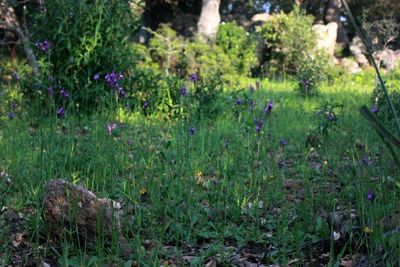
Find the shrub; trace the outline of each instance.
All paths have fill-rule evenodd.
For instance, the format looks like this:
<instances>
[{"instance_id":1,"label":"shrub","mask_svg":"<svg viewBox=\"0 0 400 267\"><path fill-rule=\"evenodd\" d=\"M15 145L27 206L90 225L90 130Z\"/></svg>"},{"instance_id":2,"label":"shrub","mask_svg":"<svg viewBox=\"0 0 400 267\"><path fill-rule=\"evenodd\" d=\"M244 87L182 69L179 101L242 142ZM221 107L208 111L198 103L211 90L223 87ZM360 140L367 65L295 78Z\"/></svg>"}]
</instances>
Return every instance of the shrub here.
<instances>
[{"instance_id":1,"label":"shrub","mask_svg":"<svg viewBox=\"0 0 400 267\"><path fill-rule=\"evenodd\" d=\"M308 96L316 95L318 92L318 88L321 82L327 78L328 74L329 59L327 55L323 53L323 50L318 52L310 55L305 58L301 63L298 68L296 76L298 82L297 86L297 90L303 95Z\"/></svg>"},{"instance_id":2,"label":"shrub","mask_svg":"<svg viewBox=\"0 0 400 267\"><path fill-rule=\"evenodd\" d=\"M93 81L94 74L99 74L102 79L106 73L113 71L126 72L134 63L134 55L130 47L130 36L138 25L138 20L132 15L128 1L119 0L95 1L53 0L55 1L46 1L46 13L41 14L37 13L32 17L33 33L33 41L37 42L36 54L39 55L39 62L42 75L37 83L37 88L44 96L49 87L59 88L64 87L69 91L71 99L76 106L92 108L94 104L104 102L111 90L103 83L97 83ZM32 95L32 84L24 89Z\"/></svg>"},{"instance_id":3,"label":"shrub","mask_svg":"<svg viewBox=\"0 0 400 267\"><path fill-rule=\"evenodd\" d=\"M228 57L221 48L215 45L209 45L200 41L196 41L188 44L186 53L188 65L189 72L197 72L202 78L206 80L215 79L221 79L227 82L233 77L237 75L236 69Z\"/></svg>"},{"instance_id":4,"label":"shrub","mask_svg":"<svg viewBox=\"0 0 400 267\"><path fill-rule=\"evenodd\" d=\"M267 50L267 57L270 61L270 66L271 70L276 70L280 73L296 73L307 58L312 54L316 44L316 37L312 29L312 24L314 19L312 16L306 15L297 8L295 8L291 13L287 14L281 13L273 17L261 26L258 30L264 40Z\"/></svg>"},{"instance_id":5,"label":"shrub","mask_svg":"<svg viewBox=\"0 0 400 267\"><path fill-rule=\"evenodd\" d=\"M153 33L154 37L150 40L149 47L150 54L153 61L158 63L159 67L164 70L166 75L173 73L177 75L178 71L185 71L187 66L185 63L185 57L181 55L185 50L186 43L182 38L178 37L177 33L167 25L163 24L154 32L150 31Z\"/></svg>"},{"instance_id":6,"label":"shrub","mask_svg":"<svg viewBox=\"0 0 400 267\"><path fill-rule=\"evenodd\" d=\"M195 38L189 41L179 37L175 31L166 25L161 25L157 32L152 32L154 36L150 41L149 46L150 55L155 64L156 62L164 75L173 74L183 77L186 77L192 73L197 73L205 80L215 79L216 78L221 79L225 82L231 82L235 80L238 75L249 75L251 66L258 64L255 53L256 47L256 43L253 37L247 34L243 28L233 23L227 23L219 27L216 40L216 44L210 45L203 42Z\"/></svg>"},{"instance_id":7,"label":"shrub","mask_svg":"<svg viewBox=\"0 0 400 267\"><path fill-rule=\"evenodd\" d=\"M224 23L219 26L216 38L216 45L221 48L228 57L231 62L235 68L236 72L241 75L246 75L246 76L250 74L251 67L257 65L256 48L257 44L254 36L246 32L244 28L239 26L234 22L230 22L228 23Z\"/></svg>"}]
</instances>

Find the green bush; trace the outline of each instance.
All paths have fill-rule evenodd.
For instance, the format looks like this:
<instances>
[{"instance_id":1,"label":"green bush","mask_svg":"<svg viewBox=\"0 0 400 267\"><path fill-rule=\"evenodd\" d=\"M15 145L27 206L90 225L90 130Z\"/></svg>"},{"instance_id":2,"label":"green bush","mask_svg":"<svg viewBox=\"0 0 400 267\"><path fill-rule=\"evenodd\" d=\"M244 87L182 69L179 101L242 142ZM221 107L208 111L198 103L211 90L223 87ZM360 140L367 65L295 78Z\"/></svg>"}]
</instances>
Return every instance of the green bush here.
<instances>
[{"instance_id":1,"label":"green bush","mask_svg":"<svg viewBox=\"0 0 400 267\"><path fill-rule=\"evenodd\" d=\"M139 24L137 19L132 14L128 1L116 0L77 1L71 0L46 1L46 13L31 12L35 14L31 19L32 23L33 41L37 43L35 51L39 59L41 77L36 82L36 91L40 91L41 95L46 95L47 89L51 87L58 92L63 87L68 90L70 97L75 106L92 109L93 105L104 102L111 90L102 82L93 81L94 74L99 74L101 81L105 74L113 71L126 73L134 63L135 58L130 47L130 37ZM26 92L32 94L32 84L26 88ZM48 41L49 49L45 49L44 40Z\"/></svg>"},{"instance_id":2,"label":"green bush","mask_svg":"<svg viewBox=\"0 0 400 267\"><path fill-rule=\"evenodd\" d=\"M196 41L188 44L186 53L188 65L189 72L197 72L202 78L206 80L215 79L221 79L226 82L230 80L230 78L236 76L237 74L235 67L232 63L228 55L225 54L223 50L219 47L215 45L209 45L200 41Z\"/></svg>"},{"instance_id":3,"label":"green bush","mask_svg":"<svg viewBox=\"0 0 400 267\"><path fill-rule=\"evenodd\" d=\"M166 75L173 73L176 74L181 71L185 72L187 67L185 63L185 56L183 56L186 44L185 40L177 35L175 31L168 26L163 23L155 32L151 31L154 35L149 44L149 49L152 60L159 65L160 69L164 70Z\"/></svg>"},{"instance_id":4,"label":"green bush","mask_svg":"<svg viewBox=\"0 0 400 267\"><path fill-rule=\"evenodd\" d=\"M167 25L161 25L157 31L153 32L153 37L150 41L149 46L149 50L152 61L157 64L164 75L173 74L182 77L186 77L193 73L197 73L205 80L209 80L219 78L226 82L232 82L240 75L249 75L251 66L257 65L256 50L256 43L253 37L247 34L243 28L233 23L226 23L219 27L215 44L210 45L195 38L191 40L186 40L178 36L176 32Z\"/></svg>"},{"instance_id":5,"label":"green bush","mask_svg":"<svg viewBox=\"0 0 400 267\"><path fill-rule=\"evenodd\" d=\"M258 32L260 33L264 40L265 45L267 49L267 53L266 57L270 63L270 70L275 70L281 73L289 73L293 74L297 72L306 59L312 54L314 49L316 46L316 37L312 29L314 17L306 15L297 8L295 8L291 13L287 14L281 13L273 17L258 28Z\"/></svg>"},{"instance_id":6,"label":"green bush","mask_svg":"<svg viewBox=\"0 0 400 267\"><path fill-rule=\"evenodd\" d=\"M306 57L301 63L298 68L296 76L298 82L297 89L301 94L306 96L310 96L318 94L318 88L322 81L326 80L328 77L328 72L330 63L329 58L323 51L318 51Z\"/></svg>"},{"instance_id":7,"label":"green bush","mask_svg":"<svg viewBox=\"0 0 400 267\"><path fill-rule=\"evenodd\" d=\"M258 65L256 53L256 48L257 44L254 36L246 32L244 28L239 26L234 22L228 22L220 25L218 29L216 40L216 45L221 48L228 57L231 63L235 68L236 72L241 75L249 75L252 66Z\"/></svg>"}]
</instances>

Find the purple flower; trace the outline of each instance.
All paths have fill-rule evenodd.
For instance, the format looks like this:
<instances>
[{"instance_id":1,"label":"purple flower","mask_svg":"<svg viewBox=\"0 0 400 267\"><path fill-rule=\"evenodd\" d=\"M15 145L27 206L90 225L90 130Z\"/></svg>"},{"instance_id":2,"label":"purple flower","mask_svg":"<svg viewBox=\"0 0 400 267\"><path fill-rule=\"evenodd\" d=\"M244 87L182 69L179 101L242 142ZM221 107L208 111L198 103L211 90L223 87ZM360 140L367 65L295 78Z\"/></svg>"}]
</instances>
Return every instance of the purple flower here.
<instances>
[{"instance_id":1,"label":"purple flower","mask_svg":"<svg viewBox=\"0 0 400 267\"><path fill-rule=\"evenodd\" d=\"M195 85L197 83L198 79L198 78L197 74L194 73L190 75L190 79Z\"/></svg>"},{"instance_id":2,"label":"purple flower","mask_svg":"<svg viewBox=\"0 0 400 267\"><path fill-rule=\"evenodd\" d=\"M327 117L329 121L333 121L335 118L335 114L331 112L330 111L327 115Z\"/></svg>"},{"instance_id":3,"label":"purple flower","mask_svg":"<svg viewBox=\"0 0 400 267\"><path fill-rule=\"evenodd\" d=\"M190 127L188 131L189 134L193 136L195 134L196 130L194 127Z\"/></svg>"},{"instance_id":4,"label":"purple flower","mask_svg":"<svg viewBox=\"0 0 400 267\"><path fill-rule=\"evenodd\" d=\"M256 132L259 133L260 132L263 125L263 121L259 120L255 120L256 128Z\"/></svg>"},{"instance_id":5,"label":"purple flower","mask_svg":"<svg viewBox=\"0 0 400 267\"><path fill-rule=\"evenodd\" d=\"M306 80L302 80L303 85L305 88L307 92L309 90L309 86L310 86L309 80L305 79Z\"/></svg>"},{"instance_id":6,"label":"purple flower","mask_svg":"<svg viewBox=\"0 0 400 267\"><path fill-rule=\"evenodd\" d=\"M143 105L144 110L145 109L148 109L149 108L149 104L146 100Z\"/></svg>"},{"instance_id":7,"label":"purple flower","mask_svg":"<svg viewBox=\"0 0 400 267\"><path fill-rule=\"evenodd\" d=\"M111 135L113 130L116 129L117 125L116 127L116 123L107 123L106 126L106 130L109 135Z\"/></svg>"},{"instance_id":8,"label":"purple flower","mask_svg":"<svg viewBox=\"0 0 400 267\"><path fill-rule=\"evenodd\" d=\"M98 73L93 76L93 80L97 81L100 77L100 75Z\"/></svg>"},{"instance_id":9,"label":"purple flower","mask_svg":"<svg viewBox=\"0 0 400 267\"><path fill-rule=\"evenodd\" d=\"M11 75L12 77L15 81L19 81L20 79L20 78L19 74L15 71L13 71Z\"/></svg>"},{"instance_id":10,"label":"purple flower","mask_svg":"<svg viewBox=\"0 0 400 267\"><path fill-rule=\"evenodd\" d=\"M126 95L126 94L119 82L124 78L123 74L120 72L121 73L117 73L114 71L110 72L112 73L107 73L105 76L105 80L109 87L113 88L116 92L116 93L122 97L125 97Z\"/></svg>"},{"instance_id":11,"label":"purple flower","mask_svg":"<svg viewBox=\"0 0 400 267\"><path fill-rule=\"evenodd\" d=\"M184 97L186 97L188 93L187 90L187 88L185 84L183 84L181 88L181 95Z\"/></svg>"},{"instance_id":12,"label":"purple flower","mask_svg":"<svg viewBox=\"0 0 400 267\"><path fill-rule=\"evenodd\" d=\"M122 87L118 84L117 87L116 92L117 90L117 92L121 97L125 97L126 95L126 94Z\"/></svg>"},{"instance_id":13,"label":"purple flower","mask_svg":"<svg viewBox=\"0 0 400 267\"><path fill-rule=\"evenodd\" d=\"M48 40L46 39L41 42L37 42L36 44L36 46L42 53L46 53L49 50L50 46L50 44Z\"/></svg>"},{"instance_id":14,"label":"purple flower","mask_svg":"<svg viewBox=\"0 0 400 267\"><path fill-rule=\"evenodd\" d=\"M237 98L236 101L236 105L240 105L244 102L239 98Z\"/></svg>"},{"instance_id":15,"label":"purple flower","mask_svg":"<svg viewBox=\"0 0 400 267\"><path fill-rule=\"evenodd\" d=\"M373 201L375 198L374 192L370 189L369 191L368 189L367 196L367 200L369 201Z\"/></svg>"},{"instance_id":16,"label":"purple flower","mask_svg":"<svg viewBox=\"0 0 400 267\"><path fill-rule=\"evenodd\" d=\"M47 91L49 95L52 95L54 92L54 90L52 86L51 86L47 88Z\"/></svg>"},{"instance_id":17,"label":"purple flower","mask_svg":"<svg viewBox=\"0 0 400 267\"><path fill-rule=\"evenodd\" d=\"M255 90L255 88L251 85L249 85L250 94L251 92L252 94Z\"/></svg>"},{"instance_id":18,"label":"purple flower","mask_svg":"<svg viewBox=\"0 0 400 267\"><path fill-rule=\"evenodd\" d=\"M65 115L65 111L64 107L62 107L58 109L56 113L56 114L58 118L63 118Z\"/></svg>"},{"instance_id":19,"label":"purple flower","mask_svg":"<svg viewBox=\"0 0 400 267\"><path fill-rule=\"evenodd\" d=\"M367 155L366 154L362 160L362 163L366 166L372 165L371 164L371 160L369 156Z\"/></svg>"},{"instance_id":20,"label":"purple flower","mask_svg":"<svg viewBox=\"0 0 400 267\"><path fill-rule=\"evenodd\" d=\"M9 113L8 114L8 118L11 120L15 118L16 116L16 114L11 112Z\"/></svg>"},{"instance_id":21,"label":"purple flower","mask_svg":"<svg viewBox=\"0 0 400 267\"><path fill-rule=\"evenodd\" d=\"M287 145L287 141L285 139L281 139L280 142L281 147L282 146L286 146Z\"/></svg>"},{"instance_id":22,"label":"purple flower","mask_svg":"<svg viewBox=\"0 0 400 267\"><path fill-rule=\"evenodd\" d=\"M271 113L271 112L273 108L273 102L272 98L269 102L269 104L264 107L264 112L267 114Z\"/></svg>"},{"instance_id":23,"label":"purple flower","mask_svg":"<svg viewBox=\"0 0 400 267\"><path fill-rule=\"evenodd\" d=\"M60 94L66 99L70 98L69 97L69 93L66 89L62 87L60 91Z\"/></svg>"},{"instance_id":24,"label":"purple flower","mask_svg":"<svg viewBox=\"0 0 400 267\"><path fill-rule=\"evenodd\" d=\"M372 105L371 112L376 114L377 112L378 114L379 108L377 105L374 105L373 107Z\"/></svg>"}]
</instances>

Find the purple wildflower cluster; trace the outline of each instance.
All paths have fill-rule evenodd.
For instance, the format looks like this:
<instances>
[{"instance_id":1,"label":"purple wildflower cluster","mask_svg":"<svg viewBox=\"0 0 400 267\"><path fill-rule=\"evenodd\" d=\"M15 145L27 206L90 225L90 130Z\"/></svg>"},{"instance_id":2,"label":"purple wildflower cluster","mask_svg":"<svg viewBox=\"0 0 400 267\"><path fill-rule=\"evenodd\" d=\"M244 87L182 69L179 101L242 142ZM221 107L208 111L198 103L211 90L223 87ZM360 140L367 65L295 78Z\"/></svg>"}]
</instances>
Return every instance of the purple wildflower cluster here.
<instances>
[{"instance_id":1,"label":"purple wildflower cluster","mask_svg":"<svg viewBox=\"0 0 400 267\"><path fill-rule=\"evenodd\" d=\"M369 191L368 189L367 196L367 200L369 201L373 201L375 199L375 195L373 191L370 189Z\"/></svg>"},{"instance_id":2,"label":"purple wildflower cluster","mask_svg":"<svg viewBox=\"0 0 400 267\"><path fill-rule=\"evenodd\" d=\"M258 134L261 130L263 125L263 121L261 120L255 120L256 127L256 131Z\"/></svg>"},{"instance_id":3,"label":"purple wildflower cluster","mask_svg":"<svg viewBox=\"0 0 400 267\"><path fill-rule=\"evenodd\" d=\"M120 81L124 78L122 73L117 73L114 71L110 72L112 73L107 73L105 76L105 80L108 85L109 86L114 89L115 89L118 94L123 97L126 95L126 94L121 85L120 86ZM96 74L95 77L93 78L96 78Z\"/></svg>"},{"instance_id":4,"label":"purple wildflower cluster","mask_svg":"<svg viewBox=\"0 0 400 267\"><path fill-rule=\"evenodd\" d=\"M264 113L266 114L270 114L273 108L273 101L271 98L269 102L264 108Z\"/></svg>"},{"instance_id":5,"label":"purple wildflower cluster","mask_svg":"<svg viewBox=\"0 0 400 267\"><path fill-rule=\"evenodd\" d=\"M188 93L187 88L185 84L183 84L181 88L181 95L184 97L186 97Z\"/></svg>"},{"instance_id":6,"label":"purple wildflower cluster","mask_svg":"<svg viewBox=\"0 0 400 267\"><path fill-rule=\"evenodd\" d=\"M379 108L377 105L374 105L373 107L372 105L371 112L376 114L377 112L378 114Z\"/></svg>"},{"instance_id":7,"label":"purple wildflower cluster","mask_svg":"<svg viewBox=\"0 0 400 267\"><path fill-rule=\"evenodd\" d=\"M12 78L16 81L19 81L20 80L20 76L19 76L18 72L14 71L11 73Z\"/></svg>"},{"instance_id":8,"label":"purple wildflower cluster","mask_svg":"<svg viewBox=\"0 0 400 267\"><path fill-rule=\"evenodd\" d=\"M281 139L280 144L282 146L286 146L287 144L287 140L285 139Z\"/></svg>"},{"instance_id":9,"label":"purple wildflower cluster","mask_svg":"<svg viewBox=\"0 0 400 267\"><path fill-rule=\"evenodd\" d=\"M195 134L196 130L194 127L190 127L188 131L189 134L193 136Z\"/></svg>"},{"instance_id":10,"label":"purple wildflower cluster","mask_svg":"<svg viewBox=\"0 0 400 267\"><path fill-rule=\"evenodd\" d=\"M64 107L60 107L57 111L56 114L58 118L63 118L65 115L65 111Z\"/></svg>"},{"instance_id":11,"label":"purple wildflower cluster","mask_svg":"<svg viewBox=\"0 0 400 267\"><path fill-rule=\"evenodd\" d=\"M192 81L195 85L197 83L198 79L198 78L197 74L194 73L190 75L190 81Z\"/></svg>"},{"instance_id":12,"label":"purple wildflower cluster","mask_svg":"<svg viewBox=\"0 0 400 267\"><path fill-rule=\"evenodd\" d=\"M252 85L249 85L249 89L250 93L254 93L255 89Z\"/></svg>"},{"instance_id":13,"label":"purple wildflower cluster","mask_svg":"<svg viewBox=\"0 0 400 267\"><path fill-rule=\"evenodd\" d=\"M301 82L306 90L307 91L309 91L310 85L310 83L308 79L305 79L301 81Z\"/></svg>"},{"instance_id":14,"label":"purple wildflower cluster","mask_svg":"<svg viewBox=\"0 0 400 267\"><path fill-rule=\"evenodd\" d=\"M362 158L362 162L364 166L368 166L371 165L372 161L371 163L371 159L369 155L365 155L363 159Z\"/></svg>"},{"instance_id":15,"label":"purple wildflower cluster","mask_svg":"<svg viewBox=\"0 0 400 267\"><path fill-rule=\"evenodd\" d=\"M332 112L328 112L327 115L327 119L330 121L334 121L335 119L335 114Z\"/></svg>"},{"instance_id":16,"label":"purple wildflower cluster","mask_svg":"<svg viewBox=\"0 0 400 267\"><path fill-rule=\"evenodd\" d=\"M69 98L69 92L63 87L61 87L60 91L60 95L66 100L70 99Z\"/></svg>"},{"instance_id":17,"label":"purple wildflower cluster","mask_svg":"<svg viewBox=\"0 0 400 267\"><path fill-rule=\"evenodd\" d=\"M15 118L16 116L16 114L12 112L9 112L8 114L8 118L11 120Z\"/></svg>"},{"instance_id":18,"label":"purple wildflower cluster","mask_svg":"<svg viewBox=\"0 0 400 267\"><path fill-rule=\"evenodd\" d=\"M38 42L35 44L36 46L42 53L46 53L50 48L50 42L46 39L45 38L42 42Z\"/></svg>"}]
</instances>

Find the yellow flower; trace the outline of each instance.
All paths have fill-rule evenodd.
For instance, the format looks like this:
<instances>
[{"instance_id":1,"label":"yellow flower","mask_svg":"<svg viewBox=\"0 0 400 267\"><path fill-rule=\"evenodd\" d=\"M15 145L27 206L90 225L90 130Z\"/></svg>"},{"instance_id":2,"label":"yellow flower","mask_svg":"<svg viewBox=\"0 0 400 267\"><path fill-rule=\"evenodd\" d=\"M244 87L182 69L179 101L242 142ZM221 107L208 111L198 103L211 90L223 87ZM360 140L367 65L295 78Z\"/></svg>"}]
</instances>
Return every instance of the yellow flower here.
<instances>
[{"instance_id":1,"label":"yellow flower","mask_svg":"<svg viewBox=\"0 0 400 267\"><path fill-rule=\"evenodd\" d=\"M139 192L140 192L140 196L141 194L142 196L146 194L147 193L147 189L143 187L142 187Z\"/></svg>"}]
</instances>

